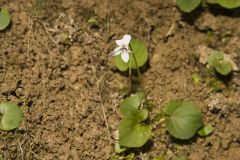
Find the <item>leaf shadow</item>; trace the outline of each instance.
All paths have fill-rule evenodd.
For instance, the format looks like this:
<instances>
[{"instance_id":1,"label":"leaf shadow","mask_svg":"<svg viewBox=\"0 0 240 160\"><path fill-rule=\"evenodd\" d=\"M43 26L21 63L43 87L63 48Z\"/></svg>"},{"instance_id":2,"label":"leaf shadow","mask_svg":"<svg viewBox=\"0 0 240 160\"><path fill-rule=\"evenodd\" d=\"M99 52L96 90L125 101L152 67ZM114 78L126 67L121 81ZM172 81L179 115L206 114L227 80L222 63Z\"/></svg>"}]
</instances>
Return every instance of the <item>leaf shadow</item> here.
<instances>
[{"instance_id":1,"label":"leaf shadow","mask_svg":"<svg viewBox=\"0 0 240 160\"><path fill-rule=\"evenodd\" d=\"M215 74L216 78L222 82L227 86L228 86L229 82L231 82L234 76L233 75L233 71L227 75L223 76L225 75L221 75L221 74L216 72Z\"/></svg>"},{"instance_id":2,"label":"leaf shadow","mask_svg":"<svg viewBox=\"0 0 240 160\"><path fill-rule=\"evenodd\" d=\"M203 10L203 8L201 8L200 6L196 8L196 9L189 13L182 12L182 16L181 14L182 20L191 25L193 25L198 18L198 16L199 18Z\"/></svg>"},{"instance_id":3,"label":"leaf shadow","mask_svg":"<svg viewBox=\"0 0 240 160\"><path fill-rule=\"evenodd\" d=\"M0 33L5 33L11 30L12 26L12 22L11 20L9 24L5 29L1 30L0 29Z\"/></svg>"},{"instance_id":4,"label":"leaf shadow","mask_svg":"<svg viewBox=\"0 0 240 160\"><path fill-rule=\"evenodd\" d=\"M187 140L184 140L178 139L170 135L170 143L175 143L181 145L190 145L196 142L198 138L199 139L200 138L196 133L193 137Z\"/></svg>"},{"instance_id":5,"label":"leaf shadow","mask_svg":"<svg viewBox=\"0 0 240 160\"><path fill-rule=\"evenodd\" d=\"M135 155L140 155L140 153L145 153L150 151L153 146L153 142L151 139L147 141L142 147L136 148L132 148L128 149L125 153L127 155L131 153L135 153Z\"/></svg>"},{"instance_id":6,"label":"leaf shadow","mask_svg":"<svg viewBox=\"0 0 240 160\"><path fill-rule=\"evenodd\" d=\"M234 18L239 18L240 16L240 7L232 9L228 9L215 4L211 4L207 5L209 6L208 8L209 12L216 16L221 15L222 15Z\"/></svg>"}]
</instances>

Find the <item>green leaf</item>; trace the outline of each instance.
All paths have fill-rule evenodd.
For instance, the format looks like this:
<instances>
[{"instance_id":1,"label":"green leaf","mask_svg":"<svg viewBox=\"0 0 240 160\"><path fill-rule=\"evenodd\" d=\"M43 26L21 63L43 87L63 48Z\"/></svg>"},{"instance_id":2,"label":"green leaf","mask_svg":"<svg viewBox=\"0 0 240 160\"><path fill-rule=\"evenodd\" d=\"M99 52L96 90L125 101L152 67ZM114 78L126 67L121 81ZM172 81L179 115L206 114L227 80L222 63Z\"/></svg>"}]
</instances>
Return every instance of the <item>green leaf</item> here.
<instances>
[{"instance_id":1,"label":"green leaf","mask_svg":"<svg viewBox=\"0 0 240 160\"><path fill-rule=\"evenodd\" d=\"M131 62L130 67L133 69L137 69L138 66L139 68L143 66L147 61L148 57L148 51L146 46L144 42L140 40L132 39L130 43L131 48L133 53L132 54L130 54L130 59L132 60L128 62ZM137 65L135 62L133 56L134 53L135 59L136 57Z\"/></svg>"},{"instance_id":2,"label":"green leaf","mask_svg":"<svg viewBox=\"0 0 240 160\"><path fill-rule=\"evenodd\" d=\"M158 156L153 159L154 160L165 160L165 158L161 156Z\"/></svg>"},{"instance_id":3,"label":"green leaf","mask_svg":"<svg viewBox=\"0 0 240 160\"><path fill-rule=\"evenodd\" d=\"M217 0L207 0L207 3L214 4L218 3L217 2Z\"/></svg>"},{"instance_id":4,"label":"green leaf","mask_svg":"<svg viewBox=\"0 0 240 160\"><path fill-rule=\"evenodd\" d=\"M218 4L226 8L231 9L235 8L240 7L240 0L216 0Z\"/></svg>"},{"instance_id":5,"label":"green leaf","mask_svg":"<svg viewBox=\"0 0 240 160\"><path fill-rule=\"evenodd\" d=\"M194 83L195 84L199 84L200 82L200 77L198 73L193 73L192 76L191 76Z\"/></svg>"},{"instance_id":6,"label":"green leaf","mask_svg":"<svg viewBox=\"0 0 240 160\"><path fill-rule=\"evenodd\" d=\"M218 51L215 51L211 53L208 57L208 64L212 66L214 66L216 63L217 62L221 60L223 60L224 57L222 52Z\"/></svg>"},{"instance_id":7,"label":"green leaf","mask_svg":"<svg viewBox=\"0 0 240 160\"><path fill-rule=\"evenodd\" d=\"M87 22L89 25L99 27L99 23L96 17L91 17Z\"/></svg>"},{"instance_id":8,"label":"green leaf","mask_svg":"<svg viewBox=\"0 0 240 160\"><path fill-rule=\"evenodd\" d=\"M0 14L0 30L4 30L10 23L10 20L11 18L7 9L1 9Z\"/></svg>"},{"instance_id":9,"label":"green leaf","mask_svg":"<svg viewBox=\"0 0 240 160\"><path fill-rule=\"evenodd\" d=\"M185 157L174 157L173 160L187 160L187 158Z\"/></svg>"},{"instance_id":10,"label":"green leaf","mask_svg":"<svg viewBox=\"0 0 240 160\"><path fill-rule=\"evenodd\" d=\"M135 156L135 153L132 153L128 154L125 158L124 156L124 160L133 160Z\"/></svg>"},{"instance_id":11,"label":"green leaf","mask_svg":"<svg viewBox=\"0 0 240 160\"><path fill-rule=\"evenodd\" d=\"M168 102L166 105L165 103L164 112L166 115L170 115L173 114L175 110L179 108L180 105L181 107L183 100L177 99L179 100L175 100Z\"/></svg>"},{"instance_id":12,"label":"green leaf","mask_svg":"<svg viewBox=\"0 0 240 160\"><path fill-rule=\"evenodd\" d=\"M232 70L232 65L229 61L223 60L218 62L214 64L216 65L214 66L217 72L223 75L228 75Z\"/></svg>"},{"instance_id":13,"label":"green leaf","mask_svg":"<svg viewBox=\"0 0 240 160\"><path fill-rule=\"evenodd\" d=\"M123 152L128 148L122 147L121 147L119 143L116 143L115 146L115 150L117 153L121 153Z\"/></svg>"},{"instance_id":14,"label":"green leaf","mask_svg":"<svg viewBox=\"0 0 240 160\"><path fill-rule=\"evenodd\" d=\"M143 93L139 91L139 93L133 95L127 98L123 101L121 102L120 107L120 111L123 115L123 119L120 123L119 128L119 143L121 146L130 147L139 147L146 143L146 142L149 138L151 133L151 130L149 126L142 123L140 123L148 118L148 111L149 110L145 109L140 110L138 109L144 97Z\"/></svg>"},{"instance_id":15,"label":"green leaf","mask_svg":"<svg viewBox=\"0 0 240 160\"><path fill-rule=\"evenodd\" d=\"M0 125L0 129L5 130L11 130L17 128L18 126L21 122L23 117L23 113L20 107L15 104L9 102L5 102L0 104L0 114L1 120Z\"/></svg>"},{"instance_id":16,"label":"green leaf","mask_svg":"<svg viewBox=\"0 0 240 160\"><path fill-rule=\"evenodd\" d=\"M129 111L133 109L138 109L144 97L144 94L142 92L138 92L140 93L137 93L123 100L120 104L120 111L123 115Z\"/></svg>"},{"instance_id":17,"label":"green leaf","mask_svg":"<svg viewBox=\"0 0 240 160\"><path fill-rule=\"evenodd\" d=\"M203 137L206 136L210 135L213 131L213 129L212 125L209 124L205 126L205 127L198 131L198 134Z\"/></svg>"},{"instance_id":18,"label":"green leaf","mask_svg":"<svg viewBox=\"0 0 240 160\"><path fill-rule=\"evenodd\" d=\"M147 61L148 57L148 53L147 48L144 42L140 40L133 39L130 41L130 45L132 52L132 53L130 53L129 59L128 63L126 63L121 59L121 55L115 56L114 61L114 62L116 66L120 71L124 71L128 70L129 66L132 69L137 69L137 66L138 65L139 68L143 66ZM133 56L134 53L137 63L137 65L136 65L135 60Z\"/></svg>"},{"instance_id":19,"label":"green leaf","mask_svg":"<svg viewBox=\"0 0 240 160\"><path fill-rule=\"evenodd\" d=\"M137 122L135 123L141 122L147 119L148 117L148 110L144 109L141 110L133 109L129 111L124 115L122 116L124 116L123 119L131 120L132 121Z\"/></svg>"},{"instance_id":20,"label":"green leaf","mask_svg":"<svg viewBox=\"0 0 240 160\"><path fill-rule=\"evenodd\" d=\"M121 55L118 55L114 57L114 62L117 68L121 71L127 71L129 67L129 64L124 62L121 58ZM131 56L129 60L130 62L131 60Z\"/></svg>"},{"instance_id":21,"label":"green leaf","mask_svg":"<svg viewBox=\"0 0 240 160\"><path fill-rule=\"evenodd\" d=\"M150 137L151 133L151 127L145 124L138 123L135 121L127 119L123 119L120 123L119 130L119 143L121 146L130 147L140 147L144 145Z\"/></svg>"},{"instance_id":22,"label":"green leaf","mask_svg":"<svg viewBox=\"0 0 240 160\"><path fill-rule=\"evenodd\" d=\"M167 116L165 119L166 119L166 125L168 130L171 135L179 139L184 139L182 140L188 139L194 136L197 131L202 125L202 117L200 112L192 103L186 102L182 100L174 100L176 101L171 101L165 105L164 110L164 111Z\"/></svg>"},{"instance_id":23,"label":"green leaf","mask_svg":"<svg viewBox=\"0 0 240 160\"><path fill-rule=\"evenodd\" d=\"M180 9L185 12L190 12L199 6L201 2L201 0L176 0L176 2Z\"/></svg>"}]
</instances>

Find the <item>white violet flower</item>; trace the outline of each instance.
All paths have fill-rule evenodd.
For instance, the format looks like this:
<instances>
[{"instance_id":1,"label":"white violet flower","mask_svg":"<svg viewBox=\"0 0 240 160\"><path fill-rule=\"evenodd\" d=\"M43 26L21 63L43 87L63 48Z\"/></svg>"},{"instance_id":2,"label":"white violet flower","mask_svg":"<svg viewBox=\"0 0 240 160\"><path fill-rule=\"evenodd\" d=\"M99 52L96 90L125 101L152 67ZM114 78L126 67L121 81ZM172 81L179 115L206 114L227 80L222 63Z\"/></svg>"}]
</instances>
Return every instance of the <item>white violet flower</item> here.
<instances>
[{"instance_id":1,"label":"white violet flower","mask_svg":"<svg viewBox=\"0 0 240 160\"><path fill-rule=\"evenodd\" d=\"M118 40L116 40L116 44L119 46L115 49L113 49L115 50L108 55L110 55L114 56L121 55L122 60L126 63L129 61L129 53L131 53L131 50L129 50L129 44L131 40L131 36L129 35L124 35L122 39Z\"/></svg>"}]
</instances>

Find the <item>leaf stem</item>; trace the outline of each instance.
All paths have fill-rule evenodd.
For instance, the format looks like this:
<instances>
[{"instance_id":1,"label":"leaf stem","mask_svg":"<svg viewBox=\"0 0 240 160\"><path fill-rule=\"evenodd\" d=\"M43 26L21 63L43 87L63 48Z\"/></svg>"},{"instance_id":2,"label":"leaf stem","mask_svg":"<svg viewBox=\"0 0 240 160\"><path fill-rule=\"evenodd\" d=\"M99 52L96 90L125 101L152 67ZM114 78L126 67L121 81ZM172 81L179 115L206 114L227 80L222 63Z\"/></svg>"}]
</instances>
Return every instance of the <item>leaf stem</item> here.
<instances>
[{"instance_id":1,"label":"leaf stem","mask_svg":"<svg viewBox=\"0 0 240 160\"><path fill-rule=\"evenodd\" d=\"M136 59L135 55L131 47L130 45L130 47L132 51L133 58L137 67L137 71L139 82L140 80L140 85L143 92L145 101L146 101L147 109L151 108L149 106L149 104L147 99L147 95L143 84L142 76L140 71L139 66Z\"/></svg>"}]
</instances>

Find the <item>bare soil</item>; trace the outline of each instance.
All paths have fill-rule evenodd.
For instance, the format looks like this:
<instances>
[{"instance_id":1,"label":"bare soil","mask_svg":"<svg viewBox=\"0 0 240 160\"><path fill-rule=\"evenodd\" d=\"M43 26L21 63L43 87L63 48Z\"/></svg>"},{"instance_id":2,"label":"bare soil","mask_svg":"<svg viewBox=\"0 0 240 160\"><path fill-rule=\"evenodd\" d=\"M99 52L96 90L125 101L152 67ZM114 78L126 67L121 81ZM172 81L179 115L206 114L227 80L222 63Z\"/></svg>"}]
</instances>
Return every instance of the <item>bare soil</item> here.
<instances>
[{"instance_id":1,"label":"bare soil","mask_svg":"<svg viewBox=\"0 0 240 160\"><path fill-rule=\"evenodd\" d=\"M214 128L214 133L205 138L196 137L186 142L176 140L170 136L165 127L156 122L153 128L153 136L150 142L140 149L134 152L139 156L141 151L143 159L150 160L157 156L164 156L167 160L177 156L184 156L191 160L240 160L240 73L236 71L226 78L220 77L213 77L213 79L220 79L222 90L218 92L213 91L211 85L212 77L208 76L206 66L200 63L197 48L201 46L223 51L233 57L233 61L240 67L240 14L239 9L229 11L212 6L208 8L200 8L191 14L182 14L175 5L173 1L159 0L58 0L54 1L36 0L5 0L0 2L1 8L9 8L12 18L12 22L8 29L0 33L0 101L12 101L20 105L24 111L24 119L19 128L9 132L0 131L0 152L6 160L94 160L109 159L115 155L114 146L114 139L120 119L118 104L126 94L125 89L129 87L129 79L127 74L118 72L108 54L115 48L115 39L119 39L125 34L130 34L134 37L145 41L149 49L149 62L142 71L144 78L144 85L154 105L152 117L161 112L164 103L172 99L182 98L192 101L199 106L203 114L205 124L211 123ZM90 17L95 17L99 23L99 27L91 27L87 22ZM199 84L194 84L191 77L192 73L198 73L201 78ZM107 127L104 120L102 107L104 108L109 126Z\"/></svg>"}]
</instances>

